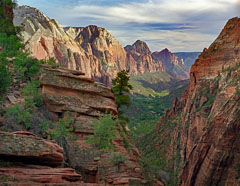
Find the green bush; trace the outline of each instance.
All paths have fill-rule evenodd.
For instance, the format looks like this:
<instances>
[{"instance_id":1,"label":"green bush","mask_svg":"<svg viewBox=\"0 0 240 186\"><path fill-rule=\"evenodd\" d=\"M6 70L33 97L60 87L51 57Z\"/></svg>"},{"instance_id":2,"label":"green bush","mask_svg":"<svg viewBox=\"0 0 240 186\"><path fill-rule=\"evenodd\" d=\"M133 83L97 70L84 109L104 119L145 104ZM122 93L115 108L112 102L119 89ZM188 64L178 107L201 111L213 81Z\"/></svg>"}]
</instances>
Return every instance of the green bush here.
<instances>
[{"instance_id":1,"label":"green bush","mask_svg":"<svg viewBox=\"0 0 240 186\"><path fill-rule=\"evenodd\" d=\"M7 89L10 85L12 81L12 80L10 76L9 71L6 67L6 65L5 65L0 62L0 95L4 94L7 90Z\"/></svg>"},{"instance_id":2,"label":"green bush","mask_svg":"<svg viewBox=\"0 0 240 186\"><path fill-rule=\"evenodd\" d=\"M29 81L27 85L22 90L23 95L26 96L25 101L27 104L32 104L34 106L42 106L43 102L42 98L39 92L39 88L40 84L39 81L35 80L31 81Z\"/></svg>"},{"instance_id":3,"label":"green bush","mask_svg":"<svg viewBox=\"0 0 240 186\"><path fill-rule=\"evenodd\" d=\"M34 58L28 56L30 55L29 52L19 52L14 61L14 65L15 71L18 77L18 79L24 81L31 80L31 77L34 77L36 75L40 68L40 64L38 60Z\"/></svg>"},{"instance_id":4,"label":"green bush","mask_svg":"<svg viewBox=\"0 0 240 186\"><path fill-rule=\"evenodd\" d=\"M89 143L96 146L97 148L102 149L105 151L112 150L114 149L112 142L116 137L116 130L119 128L115 125L118 121L113 119L113 116L109 114L110 115L103 116L98 119L100 120L93 123L92 123L94 131L94 134L89 136L87 140L86 139L86 143Z\"/></svg>"},{"instance_id":5,"label":"green bush","mask_svg":"<svg viewBox=\"0 0 240 186\"><path fill-rule=\"evenodd\" d=\"M0 45L2 48L1 56L7 57L5 56L12 57L16 56L20 48L22 48L22 46L19 40L16 35L11 35L9 36L6 33L0 34Z\"/></svg>"},{"instance_id":6,"label":"green bush","mask_svg":"<svg viewBox=\"0 0 240 186\"><path fill-rule=\"evenodd\" d=\"M54 130L53 128L50 132L52 136L53 139L57 141L60 146L63 147L66 140L66 137L69 136L71 131L73 131L73 127L71 127L72 121L73 120L69 117L67 118L63 118L59 119L59 121L58 122L54 124Z\"/></svg>"},{"instance_id":7,"label":"green bush","mask_svg":"<svg viewBox=\"0 0 240 186\"><path fill-rule=\"evenodd\" d=\"M110 161L113 165L117 166L117 171L120 171L120 165L125 163L125 162L128 158L124 155L120 153L112 153L110 157Z\"/></svg>"},{"instance_id":8,"label":"green bush","mask_svg":"<svg viewBox=\"0 0 240 186\"><path fill-rule=\"evenodd\" d=\"M15 34L15 28L10 17L7 16L4 11L4 8L6 8L10 9L15 7L16 5L15 1L9 0L1 0L0 3L0 33L7 33L9 35Z\"/></svg>"},{"instance_id":9,"label":"green bush","mask_svg":"<svg viewBox=\"0 0 240 186\"><path fill-rule=\"evenodd\" d=\"M30 111L27 109L25 109L18 104L16 104L8 108L6 114L4 115L5 119L7 117L12 117L12 116L16 117L16 123L19 124L24 124L27 130L28 129L29 129L31 125L31 124L30 120L32 119L32 115Z\"/></svg>"}]
</instances>

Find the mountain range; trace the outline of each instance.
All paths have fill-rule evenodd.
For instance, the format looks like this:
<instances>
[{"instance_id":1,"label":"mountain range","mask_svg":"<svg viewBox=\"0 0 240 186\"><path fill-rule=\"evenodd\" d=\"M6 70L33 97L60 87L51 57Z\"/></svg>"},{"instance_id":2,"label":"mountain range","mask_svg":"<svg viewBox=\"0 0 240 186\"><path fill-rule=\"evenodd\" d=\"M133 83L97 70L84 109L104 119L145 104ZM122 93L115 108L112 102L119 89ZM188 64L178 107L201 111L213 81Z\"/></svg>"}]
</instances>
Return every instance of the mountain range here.
<instances>
[{"instance_id":1,"label":"mountain range","mask_svg":"<svg viewBox=\"0 0 240 186\"><path fill-rule=\"evenodd\" d=\"M111 79L115 77L118 72L125 69L130 71L131 76L142 74L149 72L166 72L174 78L183 79L189 79L189 65L185 66L184 62L182 57L178 57L167 49L157 52L152 53L145 42L138 40L133 44L124 47L105 29L92 25L85 27L63 27L54 19L49 18L38 10L38 9L27 6L19 6L14 9L14 19L13 21L15 26L22 26L22 30L21 35L23 42L30 51L32 55L38 59L47 59L51 57L56 58L57 62L71 69L83 71L87 76L111 86ZM188 53L190 58L194 58L193 61L195 60L196 56L191 57L192 53Z\"/></svg>"}]
</instances>

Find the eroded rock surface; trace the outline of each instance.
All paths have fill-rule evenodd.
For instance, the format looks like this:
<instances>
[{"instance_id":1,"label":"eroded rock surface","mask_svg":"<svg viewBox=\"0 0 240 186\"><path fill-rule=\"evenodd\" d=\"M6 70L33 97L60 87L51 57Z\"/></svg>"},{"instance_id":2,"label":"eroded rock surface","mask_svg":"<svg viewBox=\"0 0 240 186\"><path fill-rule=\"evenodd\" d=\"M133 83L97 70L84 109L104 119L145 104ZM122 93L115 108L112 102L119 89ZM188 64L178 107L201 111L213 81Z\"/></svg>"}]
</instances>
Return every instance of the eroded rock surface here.
<instances>
[{"instance_id":1,"label":"eroded rock surface","mask_svg":"<svg viewBox=\"0 0 240 186\"><path fill-rule=\"evenodd\" d=\"M167 111L164 117L162 117L156 127L156 136L151 138L155 145L155 152L159 153L159 157L166 161L164 169L169 173L174 184L180 183L180 185L240 185L239 177L240 155L239 145L240 141L239 135L240 129L240 95L239 91L240 79L240 18L234 18L229 20L217 39L211 44L209 48L204 50L191 68L190 81L189 88L183 94L181 98L174 101L173 108ZM176 175L180 175L178 180Z\"/></svg>"},{"instance_id":2,"label":"eroded rock surface","mask_svg":"<svg viewBox=\"0 0 240 186\"><path fill-rule=\"evenodd\" d=\"M47 59L51 57L56 58L57 62L71 69L78 70L84 72L88 78L92 78L107 85L111 85L111 80L118 74L116 73L122 70L130 70L130 74L133 75L142 74L146 72L157 72L166 70L164 64L170 65L169 61L163 62L158 59L153 59L152 54L145 42L137 40L132 46L128 46L124 49L118 41L105 29L92 25L85 27L67 27L63 28L56 20L49 18L36 9L28 6L20 6L14 9L14 25L19 26L24 25L23 31L21 33L23 40L27 48L31 51L32 55L38 59ZM180 72L167 67L176 77L185 79L189 77L187 68L181 68L185 65L182 63L179 67L187 73ZM181 76L177 76L179 72Z\"/></svg>"},{"instance_id":3,"label":"eroded rock surface","mask_svg":"<svg viewBox=\"0 0 240 186\"><path fill-rule=\"evenodd\" d=\"M111 89L100 83L94 81L82 75L73 75L78 71L74 71L65 69L55 69L49 66L43 66L41 72L40 81L42 88L43 99L49 111L58 117L64 117L67 111L70 113L74 121L73 126L72 136L75 140L68 139L64 149L66 153L65 161L67 165L74 169L81 174L85 183L94 183L110 185L129 185L129 183L133 181L136 183L141 184L145 182L139 165L136 158L140 156L130 137L126 135L120 124L118 130L116 131L117 137L113 142L115 149L115 153L120 153L128 159L125 162L120 164L118 167L109 160L113 153L108 152L104 152L85 142L89 135L94 133L91 123L97 120L99 116L107 112L117 115L117 109L114 101L114 97ZM126 148L127 145L128 151Z\"/></svg>"},{"instance_id":4,"label":"eroded rock surface","mask_svg":"<svg viewBox=\"0 0 240 186\"><path fill-rule=\"evenodd\" d=\"M48 141L41 138L36 137L34 134L22 131L23 132L10 133L4 132L0 132L1 141L0 144L0 156L5 158L14 159L21 159L25 161L34 162L38 164L46 164L52 166L59 166L62 164L63 158L63 149L57 144L53 142Z\"/></svg>"}]
</instances>

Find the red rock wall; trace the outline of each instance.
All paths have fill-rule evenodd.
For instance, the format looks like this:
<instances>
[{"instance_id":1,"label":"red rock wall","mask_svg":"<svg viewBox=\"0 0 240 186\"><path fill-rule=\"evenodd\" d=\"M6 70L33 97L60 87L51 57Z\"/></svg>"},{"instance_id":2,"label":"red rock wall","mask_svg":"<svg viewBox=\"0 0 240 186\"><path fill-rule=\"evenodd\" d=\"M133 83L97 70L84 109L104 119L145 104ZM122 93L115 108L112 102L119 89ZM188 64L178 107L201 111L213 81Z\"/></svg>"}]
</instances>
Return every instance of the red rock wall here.
<instances>
[{"instance_id":1,"label":"red rock wall","mask_svg":"<svg viewBox=\"0 0 240 186\"><path fill-rule=\"evenodd\" d=\"M157 129L160 128L165 119L175 117L180 114L181 118L171 135L173 136L170 147L165 149L166 155L168 160L175 156L175 152L180 151L180 163L177 164L176 161L166 163L169 165L173 164L175 169L180 166L183 166L182 172L180 172L180 185L236 185L240 184L238 168L240 164L239 140L240 124L240 107L239 103L240 99L239 91L240 77L240 50L240 18L232 18L226 25L218 37L209 48L204 50L191 69L189 89L182 96L180 102L175 102L173 109L167 112L157 125ZM179 144L173 143L180 138ZM164 134L158 133L160 136Z\"/></svg>"}]
</instances>

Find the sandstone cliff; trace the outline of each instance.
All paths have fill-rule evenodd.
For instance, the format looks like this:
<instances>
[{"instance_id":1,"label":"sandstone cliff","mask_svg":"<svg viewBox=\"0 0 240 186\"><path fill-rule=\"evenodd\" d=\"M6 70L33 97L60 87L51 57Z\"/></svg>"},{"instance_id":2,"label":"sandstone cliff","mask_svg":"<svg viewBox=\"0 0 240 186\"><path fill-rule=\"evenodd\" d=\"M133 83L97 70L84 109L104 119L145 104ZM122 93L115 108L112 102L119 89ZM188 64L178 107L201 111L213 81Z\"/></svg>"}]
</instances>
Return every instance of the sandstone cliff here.
<instances>
[{"instance_id":1,"label":"sandstone cliff","mask_svg":"<svg viewBox=\"0 0 240 186\"><path fill-rule=\"evenodd\" d=\"M188 70L184 63L183 59L182 58L178 58L175 54L171 53L166 47L165 49L159 52L155 52L152 54L153 58L153 59L157 60L162 61L163 65L168 73L174 77L178 79L187 79L189 76Z\"/></svg>"},{"instance_id":2,"label":"sandstone cliff","mask_svg":"<svg viewBox=\"0 0 240 186\"><path fill-rule=\"evenodd\" d=\"M13 115L2 118L0 116L0 130L7 130L10 132L0 132L0 136L2 140L0 144L0 173L1 183L8 183L14 185L17 181L21 185L27 184L32 185L54 184L79 185L87 184L106 185L140 185L146 183L140 166L137 160L140 156L131 138L125 132L120 124L117 125L116 138L113 142L115 154L120 154L127 159L116 165L112 161L113 152L106 152L99 149L95 146L85 142L89 135L94 133L91 123L97 120L99 116L110 112L115 115L118 114L112 90L108 87L87 77L80 71L58 68L46 65L42 65L39 79L41 86L41 92L44 104L44 111L40 108L34 108L31 125L27 132L23 124L17 124ZM56 121L70 114L72 119L71 129L71 135L67 136L62 144L63 148L53 141L47 140L46 132L51 129L50 124L46 131L38 130L44 120L44 112L48 112L51 119ZM36 110L37 114L33 114ZM9 104L15 104L14 102ZM4 106L9 107L9 105Z\"/></svg>"},{"instance_id":3,"label":"sandstone cliff","mask_svg":"<svg viewBox=\"0 0 240 186\"><path fill-rule=\"evenodd\" d=\"M83 177L84 182L91 183L96 183L108 185L128 185L133 182L140 184L144 181L139 164L135 158L141 156L128 135L126 135L119 124L119 131L116 131L118 137L113 142L115 149L115 153L121 153L127 157L127 161L121 164L117 171L116 167L110 162L111 152L104 152L91 145L84 143L88 136L94 132L90 124L94 121L101 115L107 112L117 114L117 109L114 100L114 96L111 89L100 83L96 82L82 75L76 75L77 71L72 71L60 69L54 69L50 67L44 67L41 73L40 82L42 86L42 95L48 109L51 113L57 117L65 116L66 112L70 112L73 119L74 119L72 135L77 139L73 141L69 139L65 148L66 154L66 163L72 168L76 169ZM126 149L126 144L129 149Z\"/></svg>"},{"instance_id":4,"label":"sandstone cliff","mask_svg":"<svg viewBox=\"0 0 240 186\"><path fill-rule=\"evenodd\" d=\"M240 93L239 89L240 79L240 18L234 18L229 20L217 39L211 44L209 48L204 50L191 68L190 81L189 86L180 99L175 99L172 109L167 111L164 117L162 117L156 127L156 135L144 138L144 145L148 141L152 141L153 145L148 145L146 149L152 148L151 156L159 159L165 163L160 164L164 170L170 174L172 184L189 185L239 185L240 155L239 143L240 141L239 135L240 129ZM179 180L177 175L180 175Z\"/></svg>"},{"instance_id":5,"label":"sandstone cliff","mask_svg":"<svg viewBox=\"0 0 240 186\"><path fill-rule=\"evenodd\" d=\"M132 46L130 45L126 46L125 49L127 53L128 69L130 70L130 74L132 75L143 74L147 72L154 72L165 71L165 69L163 66L162 62L159 60L153 60L151 51L149 49L146 43L142 41L138 40Z\"/></svg>"},{"instance_id":6,"label":"sandstone cliff","mask_svg":"<svg viewBox=\"0 0 240 186\"><path fill-rule=\"evenodd\" d=\"M115 77L118 72L124 69L130 70L130 74L133 75L142 74L146 72L155 72L164 71L165 67L160 59L153 59L151 52L145 43L141 41L138 41L131 46L128 46L124 49L121 45L106 29L91 25L84 28L80 27L68 27L64 28L55 20L49 18L36 9L26 6L20 6L14 9L14 22L15 26L23 25L23 30L21 33L23 41L34 57L38 59L47 59L50 57L56 58L58 63L68 67L68 68L85 72L87 77L92 78L107 85L111 85L111 79ZM186 73L183 77L181 72L181 78L188 78L187 71L186 69ZM172 74L176 75L179 71L173 71ZM169 61L166 61L166 65L168 66ZM172 68L166 68L171 71Z\"/></svg>"}]
</instances>

